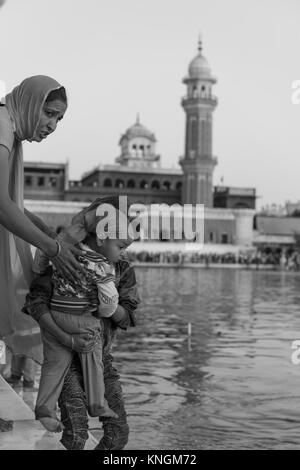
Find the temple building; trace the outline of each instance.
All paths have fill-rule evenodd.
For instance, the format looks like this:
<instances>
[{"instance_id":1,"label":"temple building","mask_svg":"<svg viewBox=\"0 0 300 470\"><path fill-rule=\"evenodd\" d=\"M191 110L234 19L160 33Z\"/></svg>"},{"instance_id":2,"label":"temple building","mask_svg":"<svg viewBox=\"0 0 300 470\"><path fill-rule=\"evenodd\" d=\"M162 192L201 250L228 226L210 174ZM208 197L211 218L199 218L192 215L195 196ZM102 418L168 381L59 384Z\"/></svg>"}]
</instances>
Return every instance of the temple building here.
<instances>
[{"instance_id":1,"label":"temple building","mask_svg":"<svg viewBox=\"0 0 300 470\"><path fill-rule=\"evenodd\" d=\"M219 186L213 187L213 173L218 160L213 153L213 114L219 101L213 94L213 85L217 82L202 51L202 42L200 38L197 54L189 64L187 76L182 80L186 87L186 93L181 102L185 115L185 143L183 156L174 158L174 162L179 164L177 168L165 168L156 149L157 140L154 133L142 124L138 115L135 123L124 132L119 141L120 153L113 164L100 164L92 170L85 173L80 180L68 180L68 164L42 164L27 162L25 166L25 199L34 199L84 203L89 203L96 197L103 195L127 195L130 204L168 204L205 204L205 242L212 243L252 244L252 228L256 197L255 189Z\"/></svg>"}]
</instances>

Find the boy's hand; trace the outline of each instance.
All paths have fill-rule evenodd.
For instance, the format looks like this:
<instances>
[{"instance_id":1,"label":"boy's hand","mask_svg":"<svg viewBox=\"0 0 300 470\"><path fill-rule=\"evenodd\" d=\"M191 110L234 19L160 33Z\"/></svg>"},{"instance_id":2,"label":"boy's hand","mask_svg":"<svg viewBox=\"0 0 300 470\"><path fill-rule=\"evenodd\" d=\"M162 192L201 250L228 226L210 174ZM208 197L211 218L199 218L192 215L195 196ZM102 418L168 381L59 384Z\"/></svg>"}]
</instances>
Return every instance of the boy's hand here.
<instances>
[{"instance_id":1,"label":"boy's hand","mask_svg":"<svg viewBox=\"0 0 300 470\"><path fill-rule=\"evenodd\" d=\"M125 309L120 305L118 305L116 310L114 314L110 317L112 321L118 325L121 329L127 329L128 325L129 327L128 320L128 315Z\"/></svg>"},{"instance_id":2,"label":"boy's hand","mask_svg":"<svg viewBox=\"0 0 300 470\"><path fill-rule=\"evenodd\" d=\"M95 336L91 334L86 333L82 333L80 334L72 335L73 339L73 345L72 349L76 352L83 353L88 353L93 351L97 343L97 338L96 334Z\"/></svg>"}]
</instances>

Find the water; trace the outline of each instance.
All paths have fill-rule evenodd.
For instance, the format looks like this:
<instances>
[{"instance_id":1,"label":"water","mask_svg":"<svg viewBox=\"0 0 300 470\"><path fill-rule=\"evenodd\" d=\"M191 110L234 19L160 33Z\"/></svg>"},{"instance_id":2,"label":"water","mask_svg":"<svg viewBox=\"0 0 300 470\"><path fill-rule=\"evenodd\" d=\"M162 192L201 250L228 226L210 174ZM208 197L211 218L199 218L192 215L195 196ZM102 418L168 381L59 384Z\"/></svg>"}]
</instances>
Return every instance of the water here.
<instances>
[{"instance_id":1,"label":"water","mask_svg":"<svg viewBox=\"0 0 300 470\"><path fill-rule=\"evenodd\" d=\"M139 314L139 326L126 332L121 332L114 350L114 356L122 378L131 433L127 449L300 449L300 367L291 362L292 340L300 339L300 319L299 315L300 295L300 274L287 272L262 272L227 269L187 269L143 268L136 271L143 301ZM190 344L187 337L187 323L192 322L192 336Z\"/></svg>"}]
</instances>

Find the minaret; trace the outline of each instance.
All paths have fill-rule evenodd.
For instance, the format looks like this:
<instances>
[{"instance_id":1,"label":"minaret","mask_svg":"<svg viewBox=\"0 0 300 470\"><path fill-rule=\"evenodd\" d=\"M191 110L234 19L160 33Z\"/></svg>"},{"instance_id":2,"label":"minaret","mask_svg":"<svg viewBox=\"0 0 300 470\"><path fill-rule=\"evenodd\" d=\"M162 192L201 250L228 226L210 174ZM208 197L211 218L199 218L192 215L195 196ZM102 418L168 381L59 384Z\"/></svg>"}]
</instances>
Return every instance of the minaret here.
<instances>
[{"instance_id":1,"label":"minaret","mask_svg":"<svg viewBox=\"0 0 300 470\"><path fill-rule=\"evenodd\" d=\"M212 85L216 83L216 78L213 77L208 63L202 54L202 41L200 36L198 44L198 54L192 61L189 66L188 75L183 81L187 86L187 94L182 100L182 105L186 114L185 156L179 160L184 174L182 196L182 203L198 204L203 204L207 207L213 207L213 189L212 182L213 170L217 163L217 159L212 155L212 115L217 103L217 99L212 94Z\"/></svg>"}]
</instances>

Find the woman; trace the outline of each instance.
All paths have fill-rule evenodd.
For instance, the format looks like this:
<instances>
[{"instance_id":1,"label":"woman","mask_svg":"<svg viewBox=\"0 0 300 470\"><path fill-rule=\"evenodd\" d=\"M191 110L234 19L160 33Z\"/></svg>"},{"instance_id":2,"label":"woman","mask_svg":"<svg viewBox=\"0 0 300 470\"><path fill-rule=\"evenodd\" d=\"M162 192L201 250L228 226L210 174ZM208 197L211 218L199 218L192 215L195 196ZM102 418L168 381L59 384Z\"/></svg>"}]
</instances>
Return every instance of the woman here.
<instances>
[{"instance_id":1,"label":"woman","mask_svg":"<svg viewBox=\"0 0 300 470\"><path fill-rule=\"evenodd\" d=\"M20 312L24 302L24 294L28 288L32 279L32 259L30 244L42 250L65 275L77 279L76 271L82 269L73 255L81 252L68 243L55 241L56 233L50 231L40 218L23 208L23 173L22 142L26 140L30 142L40 142L46 138L56 129L58 123L64 116L67 106L67 99L65 89L55 80L46 76L38 75L26 79L9 94L5 97L4 101L0 106L0 296L1 300L0 323L0 336L15 353L28 355L39 362L42 362L40 335L39 329L31 319ZM83 344L88 346L89 342L84 341L88 338L84 334L82 338Z\"/></svg>"}]
</instances>

